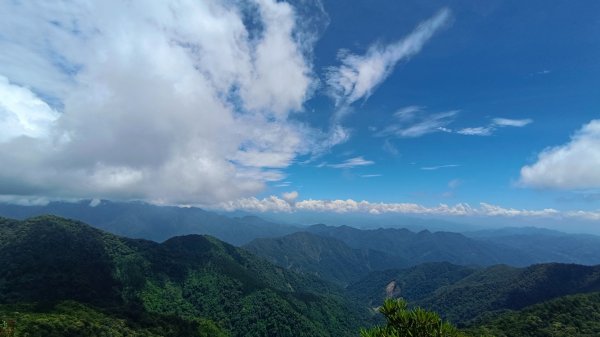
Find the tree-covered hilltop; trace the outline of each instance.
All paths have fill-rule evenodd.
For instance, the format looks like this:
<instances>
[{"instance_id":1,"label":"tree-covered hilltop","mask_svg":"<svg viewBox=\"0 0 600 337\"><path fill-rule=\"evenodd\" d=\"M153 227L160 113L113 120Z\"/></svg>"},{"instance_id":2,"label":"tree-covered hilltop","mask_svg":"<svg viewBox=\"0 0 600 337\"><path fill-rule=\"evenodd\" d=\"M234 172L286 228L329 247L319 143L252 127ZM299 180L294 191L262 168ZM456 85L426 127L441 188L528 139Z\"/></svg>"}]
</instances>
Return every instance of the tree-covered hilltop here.
<instances>
[{"instance_id":1,"label":"tree-covered hilltop","mask_svg":"<svg viewBox=\"0 0 600 337\"><path fill-rule=\"evenodd\" d=\"M276 264L291 270L315 275L332 282L345 286L360 279L372 271L407 266L408 262L402 258L371 249L354 249L339 240L306 232L298 232L279 238L270 238L256 239L243 247L243 248Z\"/></svg>"},{"instance_id":2,"label":"tree-covered hilltop","mask_svg":"<svg viewBox=\"0 0 600 337\"><path fill-rule=\"evenodd\" d=\"M423 309L419 307L412 307L403 299L386 299L378 311L385 317L385 324L361 330L361 337L500 337L585 337L600 336L600 292L585 294L569 295L527 307L517 311L507 310L499 312L488 312L483 315L475 322L468 327L459 330L449 322L443 320L436 312Z\"/></svg>"},{"instance_id":3,"label":"tree-covered hilltop","mask_svg":"<svg viewBox=\"0 0 600 337\"><path fill-rule=\"evenodd\" d=\"M467 324L483 313L506 309L518 310L527 306L571 294L600 291L600 265L596 267L557 263L533 265L525 268L518 268L501 265L484 268L477 268L458 266L447 263L431 263L400 270L375 271L346 289L348 296L362 303L373 307L380 306L386 297L403 297L412 305L416 305L438 312L445 318L456 324L463 325Z\"/></svg>"},{"instance_id":4,"label":"tree-covered hilltop","mask_svg":"<svg viewBox=\"0 0 600 337\"><path fill-rule=\"evenodd\" d=\"M161 244L150 241L126 239L93 228L82 223L52 216L44 216L21 221L0 218L0 299L3 314L10 316L10 312L27 312L27 315L14 315L18 332L44 323L47 331L63 331L63 325L96 325L101 321L112 321L119 329L148 330L151 336L153 329L165 329L157 335L173 336L196 336L209 325L232 336L353 336L369 317L369 312L361 310L342 298L340 289L309 275L301 275L273 265L247 252L210 237L195 235L173 238ZM190 330L184 333L170 328L172 320L184 322L190 326ZM80 310L87 318L77 323ZM26 307L22 310L13 308L20 305Z\"/></svg>"},{"instance_id":5,"label":"tree-covered hilltop","mask_svg":"<svg viewBox=\"0 0 600 337\"><path fill-rule=\"evenodd\" d=\"M518 311L509 311L496 315L488 315L466 330L470 335L477 336L510 337L514 336L525 337L585 337L600 336L600 293L595 293L571 295L562 297L546 302L527 307Z\"/></svg>"},{"instance_id":6,"label":"tree-covered hilltop","mask_svg":"<svg viewBox=\"0 0 600 337\"><path fill-rule=\"evenodd\" d=\"M362 279L350 285L346 289L346 295L370 307L376 307L381 306L386 298L396 298L401 297L410 303L432 296L437 290L445 286L451 285L465 278L481 268L460 266L445 262L438 262L434 263L427 263L403 269L390 269L382 271L376 271L371 273Z\"/></svg>"}]
</instances>

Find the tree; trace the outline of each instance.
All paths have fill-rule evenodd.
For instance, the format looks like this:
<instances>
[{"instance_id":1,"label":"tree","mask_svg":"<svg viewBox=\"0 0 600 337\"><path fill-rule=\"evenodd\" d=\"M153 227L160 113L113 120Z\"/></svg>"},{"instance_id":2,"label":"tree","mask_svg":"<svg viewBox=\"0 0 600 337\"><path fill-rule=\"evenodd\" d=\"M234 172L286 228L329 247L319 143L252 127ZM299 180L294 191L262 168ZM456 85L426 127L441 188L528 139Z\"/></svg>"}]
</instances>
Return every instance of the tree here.
<instances>
[{"instance_id":1,"label":"tree","mask_svg":"<svg viewBox=\"0 0 600 337\"><path fill-rule=\"evenodd\" d=\"M380 326L369 329L365 329L361 330L361 337L460 337L464 336L451 324L442 320L439 315L434 312L427 311L421 308L417 308L410 310L407 307L407 302L402 299L387 299L379 310L385 317L387 321L386 326Z\"/></svg>"}]
</instances>

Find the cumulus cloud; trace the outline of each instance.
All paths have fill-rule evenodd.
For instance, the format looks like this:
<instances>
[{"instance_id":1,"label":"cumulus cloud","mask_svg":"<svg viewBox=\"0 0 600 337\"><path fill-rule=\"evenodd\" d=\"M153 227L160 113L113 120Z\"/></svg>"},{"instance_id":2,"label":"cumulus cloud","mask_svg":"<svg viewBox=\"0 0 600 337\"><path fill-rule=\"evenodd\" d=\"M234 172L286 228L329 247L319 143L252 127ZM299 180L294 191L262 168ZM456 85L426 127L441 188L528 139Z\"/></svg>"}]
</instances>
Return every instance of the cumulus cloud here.
<instances>
[{"instance_id":1,"label":"cumulus cloud","mask_svg":"<svg viewBox=\"0 0 600 337\"><path fill-rule=\"evenodd\" d=\"M58 112L56 111L29 89L10 83L6 77L0 75L0 142L6 141L13 138L23 136L39 138L48 136L48 131L59 116Z\"/></svg>"},{"instance_id":2,"label":"cumulus cloud","mask_svg":"<svg viewBox=\"0 0 600 337\"><path fill-rule=\"evenodd\" d=\"M539 154L535 163L525 166L521 169L520 180L521 185L540 188L573 189L589 189L600 188L600 120L592 120L577 131L566 144L545 149Z\"/></svg>"},{"instance_id":3,"label":"cumulus cloud","mask_svg":"<svg viewBox=\"0 0 600 337\"><path fill-rule=\"evenodd\" d=\"M266 182L284 179L282 171L300 154L311 153L325 135L289 119L290 114L300 110L313 91L316 80L309 59L315 34L289 3L272 0L254 0L247 3L191 0L154 2L108 0L98 2L74 1L67 6L52 4L42 1L0 2L0 100L0 190L3 194L74 198L92 197L145 200L168 203L212 203L251 195L261 190ZM332 138L333 143L345 138L339 129Z\"/></svg>"},{"instance_id":4,"label":"cumulus cloud","mask_svg":"<svg viewBox=\"0 0 600 337\"><path fill-rule=\"evenodd\" d=\"M282 198L290 204L295 202L299 195L297 191L293 191L289 192L285 192L282 194Z\"/></svg>"},{"instance_id":5,"label":"cumulus cloud","mask_svg":"<svg viewBox=\"0 0 600 337\"><path fill-rule=\"evenodd\" d=\"M427 41L442 27L449 21L451 14L449 9L442 9L431 18L419 24L416 29L403 39L388 45L372 45L365 55L358 55L343 51L338 55L342 65L330 68L327 75L327 83L330 87L332 96L335 100L337 105L348 105L360 99L369 97L374 89L387 78L398 62L409 58L420 52Z\"/></svg>"},{"instance_id":6,"label":"cumulus cloud","mask_svg":"<svg viewBox=\"0 0 600 337\"><path fill-rule=\"evenodd\" d=\"M534 210L508 208L481 202L478 207L473 207L465 202L454 205L440 204L436 206L430 207L414 203L377 203L366 201L356 201L352 199L342 200L323 200L305 199L291 204L282 199L272 196L262 199L252 197L220 204L214 207L230 211L237 210L243 210L257 212L298 212L302 211L315 212L358 213L381 214L388 213L418 215L463 216L514 217L564 218L575 218L589 220L600 220L600 211L560 211L550 208L546 209Z\"/></svg>"}]
</instances>

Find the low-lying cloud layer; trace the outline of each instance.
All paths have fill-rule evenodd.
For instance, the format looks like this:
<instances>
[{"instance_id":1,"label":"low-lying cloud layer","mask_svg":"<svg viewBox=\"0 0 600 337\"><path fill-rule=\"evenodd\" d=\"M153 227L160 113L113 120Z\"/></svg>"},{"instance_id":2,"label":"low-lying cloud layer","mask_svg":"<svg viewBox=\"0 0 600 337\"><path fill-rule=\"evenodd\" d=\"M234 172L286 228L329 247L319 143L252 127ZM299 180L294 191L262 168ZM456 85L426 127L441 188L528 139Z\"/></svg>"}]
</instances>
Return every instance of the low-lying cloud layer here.
<instances>
[{"instance_id":1,"label":"low-lying cloud layer","mask_svg":"<svg viewBox=\"0 0 600 337\"><path fill-rule=\"evenodd\" d=\"M508 208L481 202L478 207L473 207L465 202L454 205L441 204L433 207L429 207L413 203L377 203L366 201L356 201L351 199L343 200L295 200L299 196L294 193L294 202L289 202L288 198L281 198L274 196L261 199L253 197L222 203L213 207L229 211L240 210L255 212L322 212L382 214L387 213L417 215L452 216L487 216L510 217L528 217L575 218L587 220L600 220L600 212L588 211L561 211L554 209L531 210Z\"/></svg>"}]
</instances>

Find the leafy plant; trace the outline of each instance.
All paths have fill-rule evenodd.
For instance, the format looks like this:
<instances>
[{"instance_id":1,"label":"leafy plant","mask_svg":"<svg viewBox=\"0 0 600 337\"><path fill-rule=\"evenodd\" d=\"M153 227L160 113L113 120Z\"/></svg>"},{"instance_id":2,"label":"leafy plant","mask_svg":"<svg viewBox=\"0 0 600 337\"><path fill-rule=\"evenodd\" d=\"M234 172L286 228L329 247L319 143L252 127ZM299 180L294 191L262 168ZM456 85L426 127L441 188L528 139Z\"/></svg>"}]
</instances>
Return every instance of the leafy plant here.
<instances>
[{"instance_id":1,"label":"leafy plant","mask_svg":"<svg viewBox=\"0 0 600 337\"><path fill-rule=\"evenodd\" d=\"M456 328L449 323L442 320L439 315L434 312L424 310L423 308L408 309L407 302L402 299L387 299L379 310L383 314L387 321L386 326L380 326L370 329L361 331L361 337L458 337L463 336Z\"/></svg>"}]
</instances>

